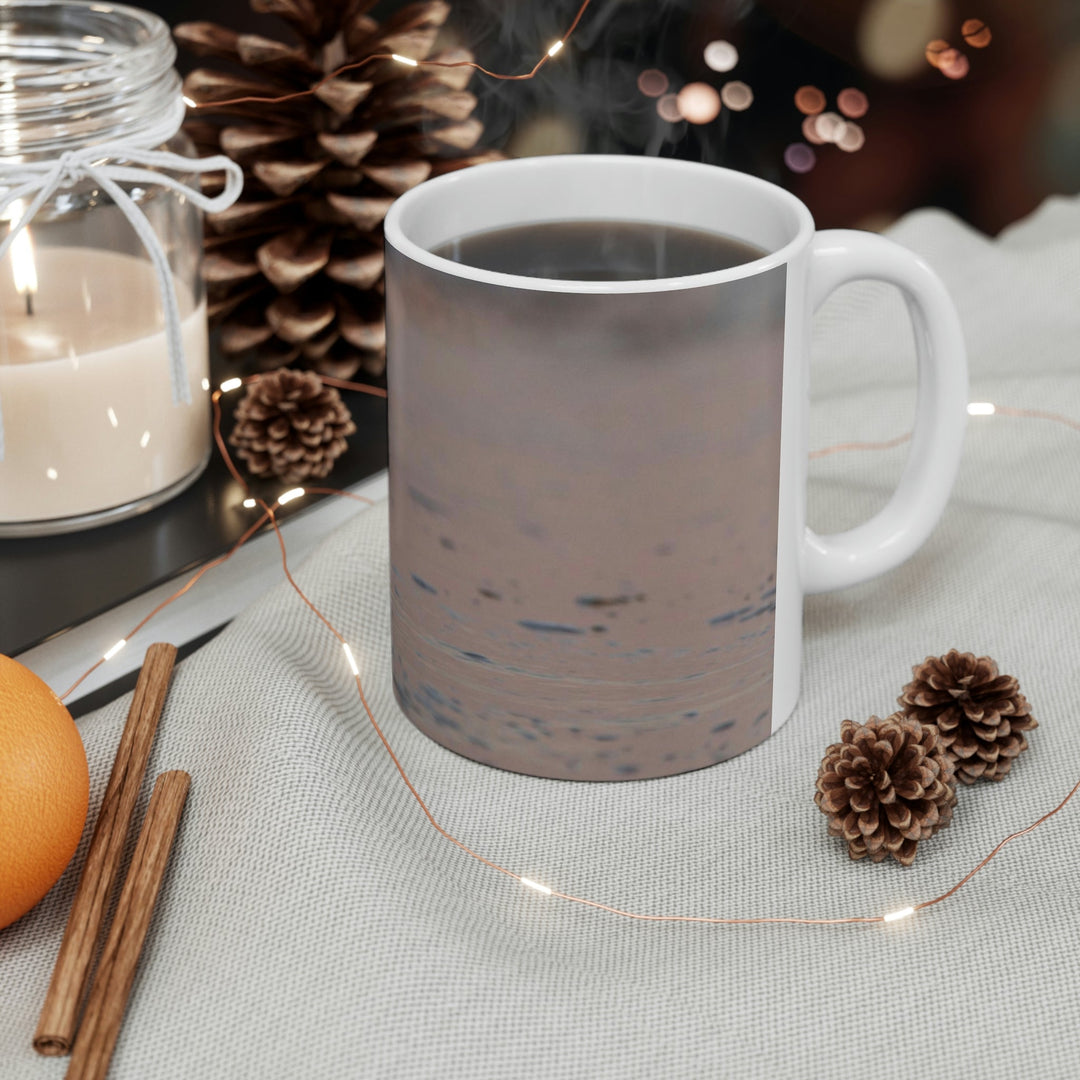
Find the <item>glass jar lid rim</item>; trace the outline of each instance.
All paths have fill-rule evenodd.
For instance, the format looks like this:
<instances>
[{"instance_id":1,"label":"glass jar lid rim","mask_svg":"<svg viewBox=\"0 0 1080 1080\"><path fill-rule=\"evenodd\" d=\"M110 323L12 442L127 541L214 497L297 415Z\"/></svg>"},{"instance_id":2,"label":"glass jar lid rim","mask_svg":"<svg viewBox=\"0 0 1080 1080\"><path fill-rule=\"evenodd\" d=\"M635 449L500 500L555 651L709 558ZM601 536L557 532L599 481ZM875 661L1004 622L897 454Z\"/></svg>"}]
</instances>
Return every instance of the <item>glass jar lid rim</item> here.
<instances>
[{"instance_id":1,"label":"glass jar lid rim","mask_svg":"<svg viewBox=\"0 0 1080 1080\"><path fill-rule=\"evenodd\" d=\"M4 59L10 42L4 40L3 31L4 24L13 22L20 10L41 10L52 8L80 11L99 16L117 16L117 26L127 22L129 29L142 33L142 38L120 51L97 52L87 47L84 60L64 60L6 73L0 77L0 90L40 85L50 77L62 75L66 78L91 75L96 71L108 68L120 60L126 63L159 57L163 48L175 55L170 29L164 19L152 12L124 4L102 3L97 0L6 0L0 7L0 60ZM101 39L93 44L104 44Z\"/></svg>"},{"instance_id":2,"label":"glass jar lid rim","mask_svg":"<svg viewBox=\"0 0 1080 1080\"><path fill-rule=\"evenodd\" d=\"M161 118L180 106L180 79L173 66L177 51L167 24L157 15L131 6L96 0L9 0L0 5L0 158L38 158L81 146L120 139L141 140L142 135L161 127Z\"/></svg>"}]
</instances>

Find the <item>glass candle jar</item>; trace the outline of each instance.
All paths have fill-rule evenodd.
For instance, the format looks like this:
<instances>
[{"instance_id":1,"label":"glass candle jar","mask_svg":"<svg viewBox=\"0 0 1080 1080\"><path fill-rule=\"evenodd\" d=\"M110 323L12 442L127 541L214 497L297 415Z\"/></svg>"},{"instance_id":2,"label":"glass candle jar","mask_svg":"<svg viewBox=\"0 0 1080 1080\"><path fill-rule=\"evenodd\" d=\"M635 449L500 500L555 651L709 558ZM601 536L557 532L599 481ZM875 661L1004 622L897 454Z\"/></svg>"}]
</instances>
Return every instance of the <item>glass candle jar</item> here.
<instances>
[{"instance_id":1,"label":"glass candle jar","mask_svg":"<svg viewBox=\"0 0 1080 1080\"><path fill-rule=\"evenodd\" d=\"M73 0L18 0L0 5L0 195L12 195L30 168L39 170L28 191L4 209L0 238L14 234L0 265L0 413L3 419L3 455L0 461L0 537L72 531L128 517L157 505L190 485L203 471L210 454L208 341L205 297L201 279L202 219L194 172L177 175L178 154L189 158L192 146L179 129L184 113L171 33L160 17L130 7ZM52 165L51 192L35 212L35 184L44 191ZM141 236L132 209L153 231Z\"/></svg>"}]
</instances>

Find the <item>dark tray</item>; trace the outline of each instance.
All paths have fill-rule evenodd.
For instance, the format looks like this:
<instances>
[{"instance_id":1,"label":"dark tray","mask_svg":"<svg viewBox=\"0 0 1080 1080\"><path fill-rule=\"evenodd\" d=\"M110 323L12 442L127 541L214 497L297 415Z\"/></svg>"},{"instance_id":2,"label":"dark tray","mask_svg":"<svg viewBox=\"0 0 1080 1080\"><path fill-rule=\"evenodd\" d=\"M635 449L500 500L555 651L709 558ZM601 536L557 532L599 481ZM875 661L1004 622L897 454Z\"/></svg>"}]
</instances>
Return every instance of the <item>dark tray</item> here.
<instances>
[{"instance_id":1,"label":"dark tray","mask_svg":"<svg viewBox=\"0 0 1080 1080\"><path fill-rule=\"evenodd\" d=\"M132 519L82 532L51 537L0 540L0 654L15 655L228 550L252 519L235 511L242 494L216 451L205 473L191 488L164 505ZM387 467L386 400L359 393L344 393L358 429L330 476L317 484L344 489ZM282 522L312 506L316 496L283 506L278 517ZM280 483L256 485L253 489L270 501L286 486Z\"/></svg>"}]
</instances>

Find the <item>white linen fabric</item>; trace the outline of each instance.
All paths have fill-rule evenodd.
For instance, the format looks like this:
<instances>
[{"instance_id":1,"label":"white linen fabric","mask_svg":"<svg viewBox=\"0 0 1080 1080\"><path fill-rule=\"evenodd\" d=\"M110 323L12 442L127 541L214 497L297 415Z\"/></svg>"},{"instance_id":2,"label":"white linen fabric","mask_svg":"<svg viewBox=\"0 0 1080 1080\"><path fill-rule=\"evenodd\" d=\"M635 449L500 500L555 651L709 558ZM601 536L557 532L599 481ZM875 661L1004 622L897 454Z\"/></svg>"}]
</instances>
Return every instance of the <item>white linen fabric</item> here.
<instances>
[{"instance_id":1,"label":"white linen fabric","mask_svg":"<svg viewBox=\"0 0 1080 1080\"><path fill-rule=\"evenodd\" d=\"M283 583L177 669L150 769L187 768L192 792L110 1072L116 1080L283 1078L736 1077L891 1079L930 1076L1076 1078L1080 1034L1080 801L1011 846L952 900L893 925L824 927L667 925L631 921L534 893L465 856L428 825L366 721L340 647ZM454 756L415 731L394 705L389 676L387 515L381 504L334 533L296 576L353 644L376 716L437 818L479 853L556 888L644 912L825 917L883 913L942 893L1008 834L1054 806L1080 776L1080 468L1080 434L1049 422L992 416L972 418L956 492L937 532L909 563L875 582L807 601L802 700L788 724L753 752L697 773L655 781L584 785L505 774ZM1019 679L1041 725L1006 781L962 789L953 825L923 846L913 868L850 862L811 800L818 764L843 719L890 713L914 662L954 647L991 655ZM973 399L1080 415L1080 200L1055 199L993 242L936 210L911 214L891 232L937 268L957 301L969 345ZM913 347L901 301L888 287L862 283L839 292L815 322L813 445L889 438L905 430L912 416ZM35 1056L30 1043L89 836L61 882L33 912L0 935L0 1075L6 1080L61 1078L67 1063ZM883 504L903 463L904 450L836 454L813 462L810 507L816 529L846 528ZM102 794L128 703L124 698L81 721L92 777L91 822Z\"/></svg>"}]
</instances>

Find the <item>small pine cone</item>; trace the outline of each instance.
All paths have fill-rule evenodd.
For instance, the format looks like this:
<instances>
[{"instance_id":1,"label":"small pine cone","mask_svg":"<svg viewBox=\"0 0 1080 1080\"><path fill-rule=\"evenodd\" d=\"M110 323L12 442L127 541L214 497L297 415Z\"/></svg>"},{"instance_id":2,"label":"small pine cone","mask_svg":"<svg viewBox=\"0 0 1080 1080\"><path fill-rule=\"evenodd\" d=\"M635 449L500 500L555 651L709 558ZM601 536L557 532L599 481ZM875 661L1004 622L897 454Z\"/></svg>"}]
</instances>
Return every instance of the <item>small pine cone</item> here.
<instances>
[{"instance_id":1,"label":"small pine cone","mask_svg":"<svg viewBox=\"0 0 1080 1080\"><path fill-rule=\"evenodd\" d=\"M325 386L317 374L283 369L262 375L248 384L246 394L236 407L234 428L228 440L254 477L273 476L290 484L327 476L336 460L347 448L347 437L357 429L337 389Z\"/></svg>"},{"instance_id":2,"label":"small pine cone","mask_svg":"<svg viewBox=\"0 0 1080 1080\"><path fill-rule=\"evenodd\" d=\"M1000 674L996 662L989 657L979 657L954 650L941 657L927 657L923 663L913 667L913 679L904 688L898 700L904 715L938 727L942 743L954 763L958 779L968 785L982 779L1001 781L1010 771L1013 761L1028 745L1023 733L1038 726L1014 677Z\"/></svg>"},{"instance_id":3,"label":"small pine cone","mask_svg":"<svg viewBox=\"0 0 1080 1080\"><path fill-rule=\"evenodd\" d=\"M851 860L869 859L878 863L890 855L906 867L914 861L918 843L950 824L956 799L953 766L945 752L936 729L905 718L898 713L883 720L872 715L863 726L846 719L841 726L841 742L829 746L818 772L815 801L829 819L829 834L845 838Z\"/></svg>"}]
</instances>

